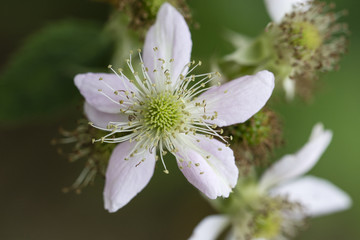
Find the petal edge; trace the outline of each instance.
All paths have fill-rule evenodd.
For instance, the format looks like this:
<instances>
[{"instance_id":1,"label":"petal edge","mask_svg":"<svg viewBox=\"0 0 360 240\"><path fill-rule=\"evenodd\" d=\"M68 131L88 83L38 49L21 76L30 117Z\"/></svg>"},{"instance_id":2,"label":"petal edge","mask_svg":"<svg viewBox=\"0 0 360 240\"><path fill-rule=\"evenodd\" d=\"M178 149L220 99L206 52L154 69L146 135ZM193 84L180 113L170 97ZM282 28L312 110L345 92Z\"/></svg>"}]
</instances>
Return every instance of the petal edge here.
<instances>
[{"instance_id":1,"label":"petal edge","mask_svg":"<svg viewBox=\"0 0 360 240\"><path fill-rule=\"evenodd\" d=\"M125 142L120 144L114 149L109 161L106 173L106 178L104 192L103 194L104 198L105 208L110 212L115 212L125 205L143 189L149 182L154 172L155 162L155 153L151 154L148 152L135 154L134 158L129 157L130 153L134 150L136 143ZM129 158L129 160L125 160L125 158ZM146 159L142 161L145 157Z\"/></svg>"}]
</instances>

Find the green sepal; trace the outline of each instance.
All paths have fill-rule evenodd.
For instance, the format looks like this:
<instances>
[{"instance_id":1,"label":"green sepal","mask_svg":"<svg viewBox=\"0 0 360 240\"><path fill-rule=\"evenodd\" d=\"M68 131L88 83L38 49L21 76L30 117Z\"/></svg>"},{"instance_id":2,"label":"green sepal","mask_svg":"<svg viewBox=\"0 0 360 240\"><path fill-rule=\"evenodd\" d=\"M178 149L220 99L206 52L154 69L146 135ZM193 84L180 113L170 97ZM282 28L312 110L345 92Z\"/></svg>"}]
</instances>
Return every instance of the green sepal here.
<instances>
[{"instance_id":1,"label":"green sepal","mask_svg":"<svg viewBox=\"0 0 360 240\"><path fill-rule=\"evenodd\" d=\"M233 61L238 64L248 66L254 66L259 65L271 56L272 52L271 43L269 38L267 34L262 34L255 38L251 38L241 34L231 32L226 35L228 35L228 39L233 45L236 49L234 52L224 57L224 60L228 62Z\"/></svg>"}]
</instances>

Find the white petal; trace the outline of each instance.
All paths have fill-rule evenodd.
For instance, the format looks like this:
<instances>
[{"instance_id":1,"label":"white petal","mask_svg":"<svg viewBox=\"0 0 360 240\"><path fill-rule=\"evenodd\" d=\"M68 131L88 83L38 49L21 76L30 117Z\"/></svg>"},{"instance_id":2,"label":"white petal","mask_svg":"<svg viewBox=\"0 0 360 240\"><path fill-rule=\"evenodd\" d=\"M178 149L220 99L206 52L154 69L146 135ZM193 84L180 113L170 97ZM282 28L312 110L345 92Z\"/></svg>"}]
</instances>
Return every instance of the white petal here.
<instances>
[{"instance_id":1,"label":"white petal","mask_svg":"<svg viewBox=\"0 0 360 240\"><path fill-rule=\"evenodd\" d=\"M311 216L318 216L327 214L348 209L351 205L351 200L347 193L346 193L328 181L318 178L311 176L307 176L291 182L284 184L276 188L271 190L271 193L277 195L287 195L290 201L297 202L301 203L304 207L305 213Z\"/></svg>"},{"instance_id":2,"label":"white petal","mask_svg":"<svg viewBox=\"0 0 360 240\"><path fill-rule=\"evenodd\" d=\"M290 101L294 99L295 93L295 82L294 80L289 78L288 76L283 82L283 87L285 91L286 99Z\"/></svg>"},{"instance_id":3,"label":"white petal","mask_svg":"<svg viewBox=\"0 0 360 240\"><path fill-rule=\"evenodd\" d=\"M285 15L287 13L288 13L292 12L293 8L294 5L301 4L305 4L310 1L308 0L265 0L265 4L267 8L268 12L270 16L274 22L280 22ZM306 8L308 7L304 6L304 10L308 9Z\"/></svg>"},{"instance_id":4,"label":"white petal","mask_svg":"<svg viewBox=\"0 0 360 240\"><path fill-rule=\"evenodd\" d=\"M120 113L115 113L117 114L112 113L108 113L102 112L93 107L85 101L84 107L84 111L89 121L93 122L95 126L105 128L107 127L109 122L126 122L128 121L127 116Z\"/></svg>"},{"instance_id":5,"label":"white petal","mask_svg":"<svg viewBox=\"0 0 360 240\"><path fill-rule=\"evenodd\" d=\"M214 199L219 196L228 197L232 188L236 185L238 177L238 169L235 164L235 159L232 150L219 141L214 139L211 140L203 136L197 136L197 139L201 142L197 142L189 136L184 135L183 140L179 142L176 146L179 150L175 155L177 158L178 164L180 169L188 180L191 183L208 197Z\"/></svg>"},{"instance_id":6,"label":"white petal","mask_svg":"<svg viewBox=\"0 0 360 240\"><path fill-rule=\"evenodd\" d=\"M154 77L153 70L156 69L160 71L165 71L160 69L161 61L157 60L161 58L166 61L164 68L170 71L172 81L174 82L179 76L184 68L184 66L190 62L192 43L190 31L182 15L172 6L168 3L164 3L159 10L155 24L150 28L146 36L144 47L144 52L143 56L145 65L149 70L149 74L154 82ZM154 50L155 47L159 48L155 53ZM171 63L170 63L171 59L175 60ZM185 75L186 71L182 73Z\"/></svg>"},{"instance_id":7,"label":"white petal","mask_svg":"<svg viewBox=\"0 0 360 240\"><path fill-rule=\"evenodd\" d=\"M215 240L229 224L230 223L230 219L225 215L212 215L203 219L196 227L193 232L191 236L188 240Z\"/></svg>"},{"instance_id":8,"label":"white petal","mask_svg":"<svg viewBox=\"0 0 360 240\"><path fill-rule=\"evenodd\" d=\"M309 171L317 162L330 143L332 138L332 132L329 130L324 130L320 133L319 130L318 123L313 129L310 140L296 153L292 155L286 155L279 160L270 167L263 175L260 181L259 185L262 189L266 189L270 187L279 183L287 181L293 179L302 175ZM316 132L316 137L315 138L313 132Z\"/></svg>"},{"instance_id":9,"label":"white petal","mask_svg":"<svg viewBox=\"0 0 360 240\"><path fill-rule=\"evenodd\" d=\"M312 130L309 140L312 141L310 140L315 140L316 138L321 137L322 133L323 135L325 131L323 124L319 122L320 123L315 124Z\"/></svg>"},{"instance_id":10,"label":"white petal","mask_svg":"<svg viewBox=\"0 0 360 240\"><path fill-rule=\"evenodd\" d=\"M231 81L217 87L212 88L201 95L194 101L199 102L206 101L206 115L211 116L216 112L218 117L213 120L205 120L210 123L215 124L221 127L244 122L256 113L264 106L271 95L274 88L274 75L270 72L265 70L259 72L254 75L245 76Z\"/></svg>"},{"instance_id":11,"label":"white petal","mask_svg":"<svg viewBox=\"0 0 360 240\"><path fill-rule=\"evenodd\" d=\"M155 165L155 153L151 154L147 151L137 154L133 157L129 157L130 154L134 149L136 143L125 142L118 145L114 150L110 158L106 173L106 177L104 195L105 208L110 212L114 212L116 211L125 205L148 184L153 174ZM129 160L125 160L125 158L129 158Z\"/></svg>"},{"instance_id":12,"label":"white petal","mask_svg":"<svg viewBox=\"0 0 360 240\"><path fill-rule=\"evenodd\" d=\"M102 112L111 113L120 113L120 109L122 105L118 101L122 100L126 101L127 99L124 94L125 90L131 91L135 91L130 83L125 87L123 80L114 74L100 73L87 73L85 74L80 74L76 75L74 80L75 84L85 99L87 103L94 107L98 110ZM124 81L128 81L126 78ZM108 97L104 96L107 95Z\"/></svg>"}]
</instances>

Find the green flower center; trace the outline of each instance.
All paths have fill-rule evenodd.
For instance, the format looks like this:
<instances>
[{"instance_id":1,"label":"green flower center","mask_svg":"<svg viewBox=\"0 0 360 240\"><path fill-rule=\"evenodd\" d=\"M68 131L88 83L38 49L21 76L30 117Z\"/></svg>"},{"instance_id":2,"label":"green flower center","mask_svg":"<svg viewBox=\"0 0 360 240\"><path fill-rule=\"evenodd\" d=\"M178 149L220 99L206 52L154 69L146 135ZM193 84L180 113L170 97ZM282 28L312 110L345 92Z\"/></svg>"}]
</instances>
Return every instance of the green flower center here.
<instances>
[{"instance_id":1,"label":"green flower center","mask_svg":"<svg viewBox=\"0 0 360 240\"><path fill-rule=\"evenodd\" d=\"M265 215L259 215L255 220L255 236L256 238L260 238L271 239L275 237L280 234L282 221L283 220L279 212L277 211L272 211L274 212L270 212Z\"/></svg>"},{"instance_id":2,"label":"green flower center","mask_svg":"<svg viewBox=\"0 0 360 240\"><path fill-rule=\"evenodd\" d=\"M322 43L322 38L320 33L316 26L314 24L307 22L295 22L293 26L293 34L298 36L293 40L293 44L296 46L300 46L304 47L309 50L316 50Z\"/></svg>"},{"instance_id":3,"label":"green flower center","mask_svg":"<svg viewBox=\"0 0 360 240\"><path fill-rule=\"evenodd\" d=\"M172 94L172 93L165 92L150 98L148 103L145 104L144 115L144 122L148 129L152 130L156 130L156 132L162 134L166 133L170 133L175 130L180 129L181 124L184 122L184 114L183 109L185 106L184 104L178 96Z\"/></svg>"}]
</instances>

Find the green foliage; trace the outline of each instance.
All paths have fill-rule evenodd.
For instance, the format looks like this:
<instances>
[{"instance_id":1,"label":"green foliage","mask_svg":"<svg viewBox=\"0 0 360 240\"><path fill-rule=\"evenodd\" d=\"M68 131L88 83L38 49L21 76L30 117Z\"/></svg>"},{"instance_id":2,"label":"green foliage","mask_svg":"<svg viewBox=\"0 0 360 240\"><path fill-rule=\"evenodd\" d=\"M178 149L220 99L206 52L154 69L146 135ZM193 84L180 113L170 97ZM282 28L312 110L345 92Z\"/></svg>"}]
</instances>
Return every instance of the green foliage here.
<instances>
[{"instance_id":1,"label":"green foliage","mask_svg":"<svg viewBox=\"0 0 360 240\"><path fill-rule=\"evenodd\" d=\"M75 20L68 20L50 24L28 38L20 49L13 55L5 69L2 70L0 77L0 121L4 122L9 121L23 121L54 112L59 109L63 108L76 99L80 99L80 96L73 83L74 76L78 73L94 70L98 67L104 67L110 57L111 48L112 48L110 39L107 35L103 34L102 27L94 22Z\"/></svg>"}]
</instances>

